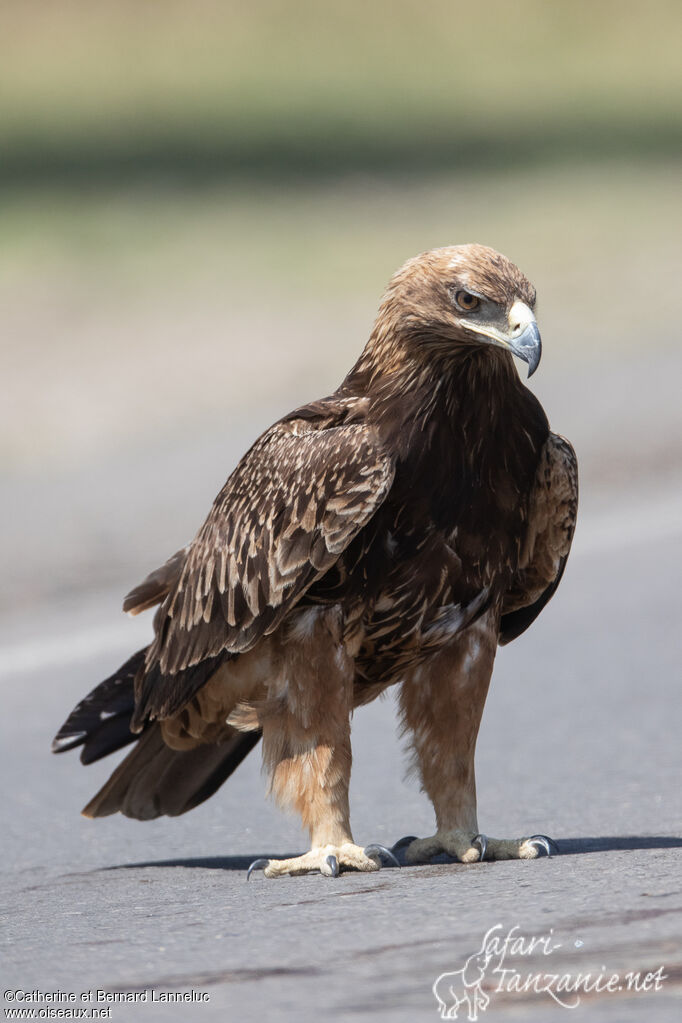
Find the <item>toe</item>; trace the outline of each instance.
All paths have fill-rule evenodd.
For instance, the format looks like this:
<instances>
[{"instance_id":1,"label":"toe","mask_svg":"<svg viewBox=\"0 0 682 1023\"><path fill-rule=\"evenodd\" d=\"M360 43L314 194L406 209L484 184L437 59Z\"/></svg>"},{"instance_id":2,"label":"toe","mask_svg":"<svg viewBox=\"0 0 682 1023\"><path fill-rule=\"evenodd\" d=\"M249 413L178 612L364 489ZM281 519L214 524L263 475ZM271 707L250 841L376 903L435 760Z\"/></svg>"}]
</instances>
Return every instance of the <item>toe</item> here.
<instances>
[{"instance_id":1,"label":"toe","mask_svg":"<svg viewBox=\"0 0 682 1023\"><path fill-rule=\"evenodd\" d=\"M270 860L266 858L260 858L255 860L249 865L246 876L247 883L253 871L261 869L265 870L269 866Z\"/></svg>"},{"instance_id":2,"label":"toe","mask_svg":"<svg viewBox=\"0 0 682 1023\"><path fill-rule=\"evenodd\" d=\"M456 855L460 862L469 864L472 863L480 862L482 858L480 847L472 843L467 849Z\"/></svg>"},{"instance_id":3,"label":"toe","mask_svg":"<svg viewBox=\"0 0 682 1023\"><path fill-rule=\"evenodd\" d=\"M398 840L392 847L393 854L401 850L410 845L414 842L418 841L417 836L405 836Z\"/></svg>"},{"instance_id":4,"label":"toe","mask_svg":"<svg viewBox=\"0 0 682 1023\"><path fill-rule=\"evenodd\" d=\"M452 856L461 862L466 863L478 862L481 858L481 847L477 846L476 839L483 836L474 836L469 832L459 829L439 832L443 849Z\"/></svg>"},{"instance_id":5,"label":"toe","mask_svg":"<svg viewBox=\"0 0 682 1023\"><path fill-rule=\"evenodd\" d=\"M476 845L476 840L471 833L458 829L439 831L434 835L424 839L414 839L407 848L405 854L406 863L412 864L429 861L438 854L445 853L458 860L465 863L476 862L481 858L482 847Z\"/></svg>"},{"instance_id":6,"label":"toe","mask_svg":"<svg viewBox=\"0 0 682 1023\"><path fill-rule=\"evenodd\" d=\"M393 866L400 868L400 863L392 851L383 845L373 844L365 847L363 851L365 856L375 860L378 858L381 866L381 858L383 857L389 861Z\"/></svg>"},{"instance_id":7,"label":"toe","mask_svg":"<svg viewBox=\"0 0 682 1023\"><path fill-rule=\"evenodd\" d=\"M320 873L326 876L337 877L339 876L340 870L338 860L336 856L332 854L328 854L320 867Z\"/></svg>"},{"instance_id":8,"label":"toe","mask_svg":"<svg viewBox=\"0 0 682 1023\"><path fill-rule=\"evenodd\" d=\"M444 851L443 846L438 836L430 836L432 837L412 841L405 851L405 859L408 864L414 864L427 862L434 856Z\"/></svg>"},{"instance_id":9,"label":"toe","mask_svg":"<svg viewBox=\"0 0 682 1023\"><path fill-rule=\"evenodd\" d=\"M557 850L556 844L546 836L542 835L535 835L523 840L519 848L519 858L526 859L533 859L543 854L549 857Z\"/></svg>"},{"instance_id":10,"label":"toe","mask_svg":"<svg viewBox=\"0 0 682 1023\"><path fill-rule=\"evenodd\" d=\"M300 856L284 860L268 859L260 859L253 862L247 872L247 880L253 870L262 869L266 878L273 878L287 875L294 876L319 871L323 876L337 878L343 870L355 870L365 872L371 872L381 869L381 855L391 858L392 854L382 846L368 846L366 851L350 842L340 846L329 845L315 848Z\"/></svg>"},{"instance_id":11,"label":"toe","mask_svg":"<svg viewBox=\"0 0 682 1023\"><path fill-rule=\"evenodd\" d=\"M478 848L479 852L479 862L485 860L488 842L487 836L483 834L477 834L472 841L472 846Z\"/></svg>"},{"instance_id":12,"label":"toe","mask_svg":"<svg viewBox=\"0 0 682 1023\"><path fill-rule=\"evenodd\" d=\"M340 847L339 852L342 865L348 868L363 872L371 872L381 869L382 864L380 851L384 848L380 846L369 846L364 849L358 846L349 843Z\"/></svg>"},{"instance_id":13,"label":"toe","mask_svg":"<svg viewBox=\"0 0 682 1023\"><path fill-rule=\"evenodd\" d=\"M391 851L396 858L399 855L403 863L408 862L406 858L406 850L410 845L418 840L417 836L405 836L400 839L391 847Z\"/></svg>"},{"instance_id":14,"label":"toe","mask_svg":"<svg viewBox=\"0 0 682 1023\"><path fill-rule=\"evenodd\" d=\"M408 844L404 854L406 863L411 864L427 862L440 853L445 853L465 864L481 862L485 860L534 859L541 855L548 856L557 851L556 845L545 835L535 835L522 839L494 839L480 833L475 835L462 829L440 830L435 835L425 839L414 839ZM393 847L394 851L406 844L407 840L403 839Z\"/></svg>"},{"instance_id":15,"label":"toe","mask_svg":"<svg viewBox=\"0 0 682 1023\"><path fill-rule=\"evenodd\" d=\"M331 875L331 868L323 869L325 857L316 854L316 850L312 850L300 856L281 860L272 859L267 862L264 872L265 878L274 878L288 875L293 876L319 871Z\"/></svg>"}]
</instances>

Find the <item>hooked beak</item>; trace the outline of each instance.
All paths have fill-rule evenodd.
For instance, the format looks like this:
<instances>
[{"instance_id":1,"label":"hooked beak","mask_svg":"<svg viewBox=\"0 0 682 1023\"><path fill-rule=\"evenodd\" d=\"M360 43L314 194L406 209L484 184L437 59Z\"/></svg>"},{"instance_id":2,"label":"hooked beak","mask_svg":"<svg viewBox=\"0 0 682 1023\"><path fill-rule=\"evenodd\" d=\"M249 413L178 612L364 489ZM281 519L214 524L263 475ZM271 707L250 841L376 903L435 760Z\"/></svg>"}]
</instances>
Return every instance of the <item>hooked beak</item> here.
<instances>
[{"instance_id":1,"label":"hooked beak","mask_svg":"<svg viewBox=\"0 0 682 1023\"><path fill-rule=\"evenodd\" d=\"M509 341L509 347L512 352L528 364L529 368L528 373L528 377L532 376L539 364L541 356L541 337L538 328L536 324L531 324L518 337Z\"/></svg>"},{"instance_id":2,"label":"hooked beak","mask_svg":"<svg viewBox=\"0 0 682 1023\"><path fill-rule=\"evenodd\" d=\"M497 345L505 348L528 364L529 368L528 377L532 375L538 367L541 356L541 338L535 317L531 309L522 301L516 300L509 311L508 320L508 331L501 331L491 325L477 326L469 323L470 328L484 335Z\"/></svg>"},{"instance_id":3,"label":"hooked beak","mask_svg":"<svg viewBox=\"0 0 682 1023\"><path fill-rule=\"evenodd\" d=\"M510 310L509 317L510 333L507 337L508 346L512 352L527 363L529 367L528 378L532 375L538 367L541 356L541 336L532 310L524 303L517 300L513 304Z\"/></svg>"}]
</instances>

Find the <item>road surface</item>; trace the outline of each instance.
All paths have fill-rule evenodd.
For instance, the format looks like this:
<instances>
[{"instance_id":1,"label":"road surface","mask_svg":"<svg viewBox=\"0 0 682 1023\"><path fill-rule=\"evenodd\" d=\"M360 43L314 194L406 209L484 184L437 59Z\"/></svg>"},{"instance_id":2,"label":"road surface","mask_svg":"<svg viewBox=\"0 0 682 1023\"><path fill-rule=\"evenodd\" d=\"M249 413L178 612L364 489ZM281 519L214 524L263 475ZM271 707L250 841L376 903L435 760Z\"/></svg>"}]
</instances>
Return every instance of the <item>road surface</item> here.
<instances>
[{"instance_id":1,"label":"road surface","mask_svg":"<svg viewBox=\"0 0 682 1023\"><path fill-rule=\"evenodd\" d=\"M547 832L557 840L560 854L533 862L427 865L331 879L313 876L267 881L258 873L246 884L245 867L256 856L302 852L306 843L296 823L265 802L258 753L254 753L218 795L185 817L140 824L120 817L87 822L77 812L112 769L110 760L83 769L74 754L50 757L49 740L72 705L146 635L150 622L117 618L118 595L106 592L2 618L0 637L4 799L4 1009L75 1006L43 999L51 991L77 997L76 1008L108 1008L112 1020L157 1021L428 1021L440 1018L432 984L444 972L460 970L485 939L495 939L480 990L491 1000L477 1015L487 1020L667 1021L679 1017L682 976L682 824L680 812L679 567L682 562L682 491L672 488L653 503L645 496L584 515L561 590L529 633L499 653L477 752L480 826L495 837ZM405 758L397 738L393 701L389 697L359 711L354 720L353 826L357 841L390 844L405 834L429 835L433 825L430 807L414 780L404 780ZM558 997L552 976L570 974L579 990ZM501 939L512 930L525 943L501 960ZM614 991L585 990L614 975ZM629 992L633 972L649 991ZM16 1001L37 989L36 1002ZM182 993L193 1002L168 1002Z\"/></svg>"}]
</instances>

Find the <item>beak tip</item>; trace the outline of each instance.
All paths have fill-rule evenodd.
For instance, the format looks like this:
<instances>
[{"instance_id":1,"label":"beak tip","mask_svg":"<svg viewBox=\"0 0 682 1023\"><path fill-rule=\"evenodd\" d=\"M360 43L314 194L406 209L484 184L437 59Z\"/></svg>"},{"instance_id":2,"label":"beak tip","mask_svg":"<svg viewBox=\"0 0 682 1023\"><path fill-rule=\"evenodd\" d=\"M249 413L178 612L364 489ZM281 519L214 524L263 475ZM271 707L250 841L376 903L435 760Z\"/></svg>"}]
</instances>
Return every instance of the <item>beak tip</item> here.
<instances>
[{"instance_id":1,"label":"beak tip","mask_svg":"<svg viewBox=\"0 0 682 1023\"><path fill-rule=\"evenodd\" d=\"M542 351L541 339L540 334L535 324L531 324L522 334L512 342L510 346L514 354L525 361L528 365L528 371L527 378L530 378L536 370L540 362Z\"/></svg>"}]
</instances>

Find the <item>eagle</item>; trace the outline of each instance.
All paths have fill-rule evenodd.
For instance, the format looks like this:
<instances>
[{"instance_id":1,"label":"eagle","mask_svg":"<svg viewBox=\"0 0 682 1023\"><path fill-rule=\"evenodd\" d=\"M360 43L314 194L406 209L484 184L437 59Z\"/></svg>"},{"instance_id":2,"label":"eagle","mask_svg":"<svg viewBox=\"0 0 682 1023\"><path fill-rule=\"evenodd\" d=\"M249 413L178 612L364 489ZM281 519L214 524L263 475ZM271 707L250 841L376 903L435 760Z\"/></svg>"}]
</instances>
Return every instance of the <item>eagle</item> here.
<instances>
[{"instance_id":1,"label":"eagle","mask_svg":"<svg viewBox=\"0 0 682 1023\"><path fill-rule=\"evenodd\" d=\"M533 285L513 263L489 247L472 244L432 249L407 261L389 281L366 347L336 392L285 415L258 438L231 474L194 539L128 594L122 607L133 616L155 606L153 639L78 704L52 742L55 753L82 746L81 761L87 764L128 745L135 744L82 813L91 818L119 813L141 820L183 814L213 795L260 740L270 790L280 805L298 813L310 836L310 851L288 859L259 859L250 865L270 878L316 871L332 877L345 870L375 871L401 847L408 863L426 862L444 852L462 862L550 855L550 840L541 834L501 840L478 831L474 765L476 741L498 644L507 644L527 629L554 594L564 570L577 518L577 459L569 442L550 431L544 409L516 372L515 355L534 373L542 356ZM397 688L402 722L422 784L435 809L436 831L430 838L403 838L392 848L356 844L350 827L351 715L393 685Z\"/></svg>"}]
</instances>

